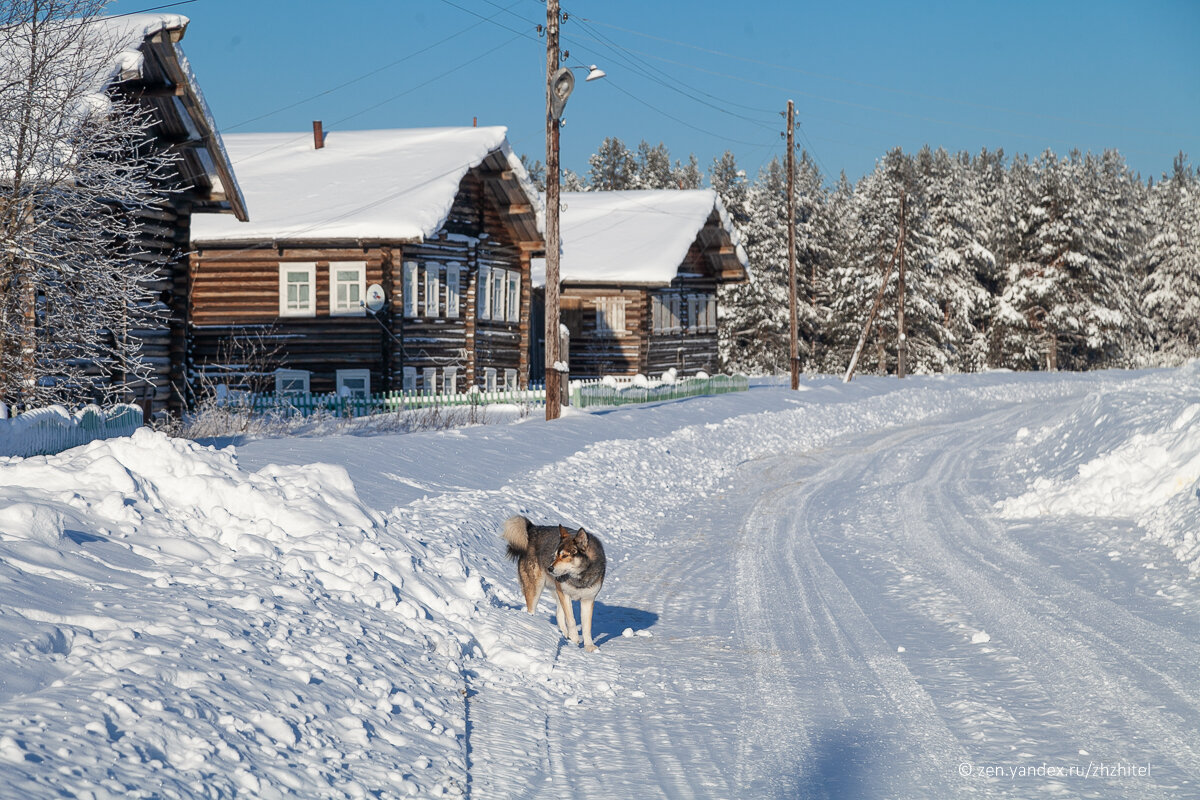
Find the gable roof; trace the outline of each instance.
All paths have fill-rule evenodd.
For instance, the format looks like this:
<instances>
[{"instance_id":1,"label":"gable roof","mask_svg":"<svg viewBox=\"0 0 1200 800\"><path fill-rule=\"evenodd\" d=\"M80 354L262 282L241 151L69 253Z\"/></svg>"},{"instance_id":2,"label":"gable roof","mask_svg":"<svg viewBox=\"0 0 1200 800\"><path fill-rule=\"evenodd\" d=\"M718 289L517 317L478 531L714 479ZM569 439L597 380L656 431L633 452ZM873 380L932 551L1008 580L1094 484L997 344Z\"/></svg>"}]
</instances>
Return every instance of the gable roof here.
<instances>
[{"instance_id":1,"label":"gable roof","mask_svg":"<svg viewBox=\"0 0 1200 800\"><path fill-rule=\"evenodd\" d=\"M731 262L724 271L744 271L748 258L740 242L740 236L716 192L710 189L691 190L635 190L562 193L560 277L563 283L616 283L630 285L663 286L671 283L693 244L715 215L716 229L724 234L727 253L723 258ZM533 259L534 285L545 285L545 259Z\"/></svg>"},{"instance_id":2,"label":"gable roof","mask_svg":"<svg viewBox=\"0 0 1200 800\"><path fill-rule=\"evenodd\" d=\"M510 192L521 193L529 230L541 232L540 200L522 164L507 142L505 126L327 132L322 149L315 148L312 134L280 133L230 134L225 141L245 187L251 220L247 224L219 218L194 219L192 236L194 245L272 241L315 242L378 240L417 243L435 235L449 215L463 177L473 168L482 165Z\"/></svg>"},{"instance_id":3,"label":"gable roof","mask_svg":"<svg viewBox=\"0 0 1200 800\"><path fill-rule=\"evenodd\" d=\"M231 212L243 218L245 214L242 198L210 110L179 43L190 21L179 14L143 13L83 20L69 19L45 24L45 33L53 37L53 46L62 45L61 57L81 71L75 73L87 93L81 100L80 115L88 108L108 108L108 91L128 92L131 98L154 110L158 134L167 138L180 156L179 167L182 181L197 211ZM21 69L21 52L0 53L0 68ZM24 44L20 35L13 37L12 43L17 50Z\"/></svg>"}]
</instances>

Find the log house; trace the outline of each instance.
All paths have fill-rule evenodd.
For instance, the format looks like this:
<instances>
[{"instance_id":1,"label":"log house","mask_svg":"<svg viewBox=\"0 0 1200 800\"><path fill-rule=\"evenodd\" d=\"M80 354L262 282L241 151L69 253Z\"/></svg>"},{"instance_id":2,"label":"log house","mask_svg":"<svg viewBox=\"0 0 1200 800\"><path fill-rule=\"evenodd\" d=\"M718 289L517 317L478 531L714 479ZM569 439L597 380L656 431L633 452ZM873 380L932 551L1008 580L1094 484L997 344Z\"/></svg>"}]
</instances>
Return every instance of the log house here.
<instances>
[{"instance_id":1,"label":"log house","mask_svg":"<svg viewBox=\"0 0 1200 800\"><path fill-rule=\"evenodd\" d=\"M399 390L454 393L479 388L527 387L529 374L530 259L543 250L538 197L500 127L327 132L315 124L313 137L284 134L248 134L228 136L252 214L249 225L216 219L194 230L189 311L194 384L223 384L258 390L359 393ZM382 287L385 305L374 314L358 304L372 284Z\"/></svg>"},{"instance_id":2,"label":"log house","mask_svg":"<svg viewBox=\"0 0 1200 800\"><path fill-rule=\"evenodd\" d=\"M738 234L716 193L710 190L630 190L624 191L563 193L560 318L570 333L569 364L572 378L661 374L673 368L681 374L717 370L718 284L746 280L747 258ZM544 286L544 265L539 259L535 281Z\"/></svg>"}]
</instances>

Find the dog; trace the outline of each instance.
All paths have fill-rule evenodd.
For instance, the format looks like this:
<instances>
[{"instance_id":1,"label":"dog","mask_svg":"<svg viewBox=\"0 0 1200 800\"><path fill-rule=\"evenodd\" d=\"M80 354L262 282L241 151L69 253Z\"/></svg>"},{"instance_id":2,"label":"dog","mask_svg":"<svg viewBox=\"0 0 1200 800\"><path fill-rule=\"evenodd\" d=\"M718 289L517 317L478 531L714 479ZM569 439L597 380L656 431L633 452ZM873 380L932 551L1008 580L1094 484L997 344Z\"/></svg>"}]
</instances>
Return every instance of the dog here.
<instances>
[{"instance_id":1,"label":"dog","mask_svg":"<svg viewBox=\"0 0 1200 800\"><path fill-rule=\"evenodd\" d=\"M507 544L507 556L517 562L518 580L524 596L528 612L533 615L544 587L553 586L557 597L556 618L559 629L570 642L579 644L571 601L579 600L584 647L587 652L599 651L592 638L592 621L594 601L603 583L606 571L606 559L604 549L599 539L582 528L572 530L560 525L534 525L524 516L513 516L504 523L502 534Z\"/></svg>"}]
</instances>

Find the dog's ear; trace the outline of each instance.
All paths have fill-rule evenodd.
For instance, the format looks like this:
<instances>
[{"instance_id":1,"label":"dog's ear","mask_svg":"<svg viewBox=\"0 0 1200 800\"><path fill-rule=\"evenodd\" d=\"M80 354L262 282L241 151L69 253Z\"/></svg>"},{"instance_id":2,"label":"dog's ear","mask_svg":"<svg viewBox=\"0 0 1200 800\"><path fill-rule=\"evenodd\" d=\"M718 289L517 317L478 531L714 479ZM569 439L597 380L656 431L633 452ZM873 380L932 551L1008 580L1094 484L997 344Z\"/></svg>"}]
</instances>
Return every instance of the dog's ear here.
<instances>
[{"instance_id":1,"label":"dog's ear","mask_svg":"<svg viewBox=\"0 0 1200 800\"><path fill-rule=\"evenodd\" d=\"M589 546L587 533L581 526L577 532L575 538L576 542L580 547L585 548Z\"/></svg>"},{"instance_id":2,"label":"dog's ear","mask_svg":"<svg viewBox=\"0 0 1200 800\"><path fill-rule=\"evenodd\" d=\"M559 527L560 536L560 540L564 540L568 538L570 534L566 528L560 524Z\"/></svg>"}]
</instances>

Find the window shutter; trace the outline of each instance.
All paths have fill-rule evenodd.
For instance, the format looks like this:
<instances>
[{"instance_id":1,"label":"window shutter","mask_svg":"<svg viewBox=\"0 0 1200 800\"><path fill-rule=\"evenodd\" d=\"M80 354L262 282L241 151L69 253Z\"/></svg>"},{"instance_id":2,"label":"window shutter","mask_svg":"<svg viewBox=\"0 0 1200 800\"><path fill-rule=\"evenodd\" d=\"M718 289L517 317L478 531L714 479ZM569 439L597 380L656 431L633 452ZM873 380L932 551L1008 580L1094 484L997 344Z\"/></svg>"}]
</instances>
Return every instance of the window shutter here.
<instances>
[{"instance_id":1,"label":"window shutter","mask_svg":"<svg viewBox=\"0 0 1200 800\"><path fill-rule=\"evenodd\" d=\"M405 316L412 317L418 316L418 266L416 262L405 262L403 268L403 280L404 310Z\"/></svg>"},{"instance_id":2,"label":"window shutter","mask_svg":"<svg viewBox=\"0 0 1200 800\"><path fill-rule=\"evenodd\" d=\"M478 319L487 320L491 319L491 273L490 268L484 267L480 267L478 275L477 286L478 295L477 300L478 307L477 312Z\"/></svg>"}]
</instances>

